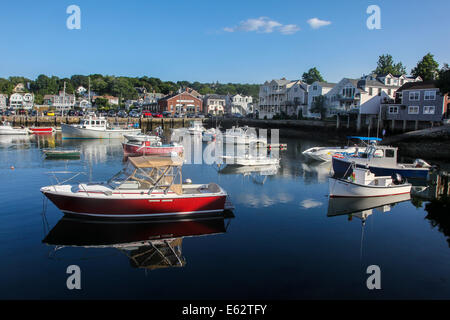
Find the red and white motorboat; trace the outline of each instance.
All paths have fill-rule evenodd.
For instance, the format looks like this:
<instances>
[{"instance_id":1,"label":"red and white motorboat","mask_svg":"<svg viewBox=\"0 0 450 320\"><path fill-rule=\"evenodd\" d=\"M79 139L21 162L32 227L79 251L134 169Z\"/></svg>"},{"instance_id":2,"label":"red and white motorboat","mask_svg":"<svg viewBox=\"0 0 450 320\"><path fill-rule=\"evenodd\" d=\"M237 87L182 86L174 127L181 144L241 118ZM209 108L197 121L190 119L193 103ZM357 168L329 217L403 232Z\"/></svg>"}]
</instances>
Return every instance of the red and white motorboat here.
<instances>
[{"instance_id":1,"label":"red and white motorboat","mask_svg":"<svg viewBox=\"0 0 450 320\"><path fill-rule=\"evenodd\" d=\"M41 192L57 206L63 213L88 216L107 217L132 218L175 215L202 214L223 211L232 207L227 201L227 193L221 187L214 183L204 184L183 184L181 170L183 162L182 158L147 156L129 158L125 168L106 182L98 183L83 183L75 185L52 185L41 188Z\"/></svg>"},{"instance_id":2,"label":"red and white motorboat","mask_svg":"<svg viewBox=\"0 0 450 320\"><path fill-rule=\"evenodd\" d=\"M33 134L50 134L56 131L55 130L53 127L30 127L32 128L28 128L29 132Z\"/></svg>"},{"instance_id":3,"label":"red and white motorboat","mask_svg":"<svg viewBox=\"0 0 450 320\"><path fill-rule=\"evenodd\" d=\"M123 149L126 156L132 155L136 156L143 155L159 155L176 153L179 154L183 153L184 149L182 145L176 144L175 143L169 144L164 144L159 141L144 141L140 142L136 141L129 141L123 144Z\"/></svg>"}]
</instances>

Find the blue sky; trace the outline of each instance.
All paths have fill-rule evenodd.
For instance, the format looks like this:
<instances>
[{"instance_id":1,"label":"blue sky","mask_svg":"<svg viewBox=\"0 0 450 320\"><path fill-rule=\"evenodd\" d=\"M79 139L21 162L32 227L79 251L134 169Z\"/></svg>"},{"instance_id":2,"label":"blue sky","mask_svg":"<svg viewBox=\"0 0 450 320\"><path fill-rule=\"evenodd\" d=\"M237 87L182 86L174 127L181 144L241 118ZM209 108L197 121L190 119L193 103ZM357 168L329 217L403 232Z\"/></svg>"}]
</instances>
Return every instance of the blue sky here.
<instances>
[{"instance_id":1,"label":"blue sky","mask_svg":"<svg viewBox=\"0 0 450 320\"><path fill-rule=\"evenodd\" d=\"M378 56L384 53L391 53L395 60L403 62L409 72L427 52L432 52L439 63L450 62L450 0L372 1L319 1L270 1L266 0L190 1L132 1L81 0L25 1L4 1L0 8L0 25L2 32L0 48L0 77L19 75L35 78L40 73L62 77L73 75L97 73L113 75L138 76L152 76L171 81L184 80L206 82L224 82L259 83L274 78L299 79L304 71L316 65L327 81L338 81L344 77L358 77L374 69ZM81 30L66 29L67 8L72 3L81 8ZM381 8L381 30L368 30L366 8L373 3ZM307 21L313 18L330 23L314 30Z\"/></svg>"}]
</instances>

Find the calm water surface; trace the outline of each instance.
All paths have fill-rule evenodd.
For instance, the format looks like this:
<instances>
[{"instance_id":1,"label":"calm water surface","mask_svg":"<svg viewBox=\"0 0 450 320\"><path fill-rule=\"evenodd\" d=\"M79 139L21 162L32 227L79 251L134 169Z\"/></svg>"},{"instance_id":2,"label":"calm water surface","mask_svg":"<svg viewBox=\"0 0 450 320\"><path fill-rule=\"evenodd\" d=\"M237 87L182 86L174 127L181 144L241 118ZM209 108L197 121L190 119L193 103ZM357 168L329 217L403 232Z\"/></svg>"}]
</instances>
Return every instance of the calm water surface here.
<instances>
[{"instance_id":1,"label":"calm water surface","mask_svg":"<svg viewBox=\"0 0 450 320\"><path fill-rule=\"evenodd\" d=\"M300 152L317 144L311 141L287 140L288 150L281 153L281 166L275 173L268 170L248 172L231 168L220 171L217 165L191 164L183 166L183 176L197 183L216 182L228 191L235 206L234 216L218 216L200 220L128 222L101 222L67 218L50 202L44 202L39 188L52 183L50 171L65 171L84 172L83 181L99 181L107 179L123 167L123 156L120 141L62 141L59 136L22 138L0 137L0 213L2 220L0 227L0 299L69 299L104 298L159 299L241 299L253 298L284 299L315 298L337 299L354 298L450 298L450 258L449 237L450 220L440 203L429 203L439 191L440 185L420 183L416 186L413 199L392 198L393 205L388 205L389 201L329 202L327 195L330 166L307 163ZM42 149L59 146L78 147L82 152L81 160L43 160ZM82 273L82 289L69 291L66 286L66 268L70 265L79 265ZM378 265L381 269L381 290L369 291L366 286L368 265Z\"/></svg>"}]
</instances>

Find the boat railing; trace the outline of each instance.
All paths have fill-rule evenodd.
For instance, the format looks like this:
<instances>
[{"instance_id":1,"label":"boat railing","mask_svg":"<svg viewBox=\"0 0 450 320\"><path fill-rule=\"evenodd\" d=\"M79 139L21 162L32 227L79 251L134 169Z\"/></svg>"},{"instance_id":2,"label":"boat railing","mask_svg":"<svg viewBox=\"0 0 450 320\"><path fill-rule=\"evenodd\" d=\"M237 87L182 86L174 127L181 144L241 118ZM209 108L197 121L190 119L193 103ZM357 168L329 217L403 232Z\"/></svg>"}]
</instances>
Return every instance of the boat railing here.
<instances>
[{"instance_id":1,"label":"boat railing","mask_svg":"<svg viewBox=\"0 0 450 320\"><path fill-rule=\"evenodd\" d=\"M50 172L47 172L47 174L51 175L51 179L53 177L54 180L51 182L56 181L56 183L53 183L52 186L57 192L56 187L57 186L62 185L68 182L81 175L88 175L84 172L83 172L63 171L54 171ZM60 178L59 180L57 174L73 174L73 176L67 179L60 181ZM88 195L89 195L87 190L84 188L83 184L80 183L80 185Z\"/></svg>"}]
</instances>

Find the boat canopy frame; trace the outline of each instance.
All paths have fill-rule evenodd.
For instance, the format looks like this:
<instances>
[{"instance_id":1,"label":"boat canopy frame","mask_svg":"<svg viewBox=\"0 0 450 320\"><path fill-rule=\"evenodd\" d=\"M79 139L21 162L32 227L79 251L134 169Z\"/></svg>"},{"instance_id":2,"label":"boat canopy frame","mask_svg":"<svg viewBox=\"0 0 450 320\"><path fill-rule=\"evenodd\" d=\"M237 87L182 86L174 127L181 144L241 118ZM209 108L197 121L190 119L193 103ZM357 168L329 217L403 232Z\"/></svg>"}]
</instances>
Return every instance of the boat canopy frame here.
<instances>
[{"instance_id":1,"label":"boat canopy frame","mask_svg":"<svg viewBox=\"0 0 450 320\"><path fill-rule=\"evenodd\" d=\"M163 190L164 194L166 194L171 190L179 195L182 194L182 165L183 161L179 158L173 159L170 157L153 157L143 156L129 158L128 165L109 180L110 183L117 177L123 174L127 177L114 189L119 189L122 184L127 181L134 180L144 184L148 184L149 186L147 193L148 195L152 194L155 190ZM175 183L178 179L179 183Z\"/></svg>"}]
</instances>

